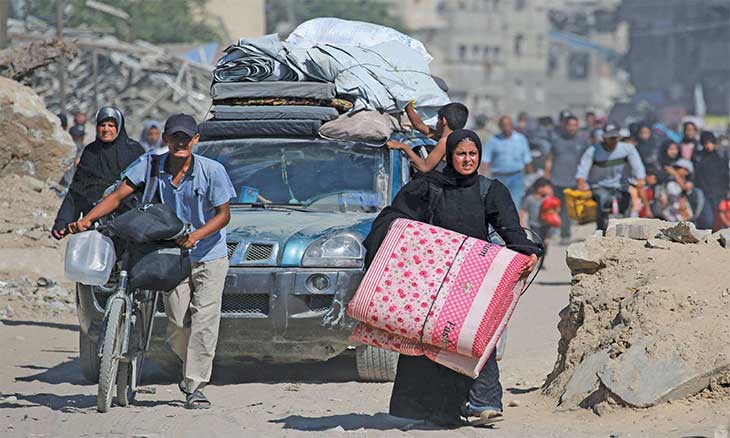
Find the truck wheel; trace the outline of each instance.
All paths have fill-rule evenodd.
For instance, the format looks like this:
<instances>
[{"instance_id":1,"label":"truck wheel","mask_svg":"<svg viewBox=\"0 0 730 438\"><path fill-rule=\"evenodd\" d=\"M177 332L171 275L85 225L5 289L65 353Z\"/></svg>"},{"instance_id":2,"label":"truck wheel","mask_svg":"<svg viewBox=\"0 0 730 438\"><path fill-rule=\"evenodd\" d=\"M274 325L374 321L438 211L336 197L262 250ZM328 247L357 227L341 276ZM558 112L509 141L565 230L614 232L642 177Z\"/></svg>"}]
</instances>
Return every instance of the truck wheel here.
<instances>
[{"instance_id":1,"label":"truck wheel","mask_svg":"<svg viewBox=\"0 0 730 438\"><path fill-rule=\"evenodd\" d=\"M94 384L98 383L99 371L99 365L98 346L89 336L80 331L79 338L79 353L80 365L83 377L90 383Z\"/></svg>"},{"instance_id":2,"label":"truck wheel","mask_svg":"<svg viewBox=\"0 0 730 438\"><path fill-rule=\"evenodd\" d=\"M389 382L395 380L398 358L398 353L370 346L361 345L356 348L356 363L359 380L366 382Z\"/></svg>"}]
</instances>

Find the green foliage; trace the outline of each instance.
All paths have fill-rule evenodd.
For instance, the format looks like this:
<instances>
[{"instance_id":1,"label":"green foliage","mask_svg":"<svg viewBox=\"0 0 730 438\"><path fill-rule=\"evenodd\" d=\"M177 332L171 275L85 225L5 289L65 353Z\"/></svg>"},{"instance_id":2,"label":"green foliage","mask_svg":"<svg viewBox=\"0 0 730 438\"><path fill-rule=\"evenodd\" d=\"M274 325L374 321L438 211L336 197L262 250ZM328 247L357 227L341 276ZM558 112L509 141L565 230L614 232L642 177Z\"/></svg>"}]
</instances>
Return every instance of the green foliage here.
<instances>
[{"instance_id":1,"label":"green foliage","mask_svg":"<svg viewBox=\"0 0 730 438\"><path fill-rule=\"evenodd\" d=\"M96 0L122 10L129 14L133 29L134 37L153 43L173 43L221 41L221 36L212 25L205 21L204 7L207 0ZM122 40L127 40L127 27L123 20L86 7L86 0L66 0L65 21L67 26L112 30L116 37ZM28 13L43 19L50 23L56 23L56 0L28 0Z\"/></svg>"},{"instance_id":2,"label":"green foliage","mask_svg":"<svg viewBox=\"0 0 730 438\"><path fill-rule=\"evenodd\" d=\"M331 17L375 23L402 31L406 31L400 19L390 13L391 5L381 0L266 0L266 10L267 32L276 32L279 25L290 21L290 14L293 21L293 27L309 19L320 17Z\"/></svg>"}]
</instances>

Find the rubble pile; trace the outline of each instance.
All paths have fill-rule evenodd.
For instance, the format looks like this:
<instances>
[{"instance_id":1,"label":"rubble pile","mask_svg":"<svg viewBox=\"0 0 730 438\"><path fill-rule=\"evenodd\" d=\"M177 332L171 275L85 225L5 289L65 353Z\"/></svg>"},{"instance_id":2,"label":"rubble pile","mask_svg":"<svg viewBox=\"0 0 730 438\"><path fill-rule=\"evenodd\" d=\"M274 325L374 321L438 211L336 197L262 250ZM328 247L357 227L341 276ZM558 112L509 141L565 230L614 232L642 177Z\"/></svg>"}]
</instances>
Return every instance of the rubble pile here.
<instances>
[{"instance_id":1,"label":"rubble pile","mask_svg":"<svg viewBox=\"0 0 730 438\"><path fill-rule=\"evenodd\" d=\"M32 175L41 180L51 179L56 182L64 172L63 162L74 155L75 147L68 133L64 132L57 117L47 110L42 99L29 88L9 79L0 77L0 131L3 135L0 139L0 177L15 174Z\"/></svg>"},{"instance_id":2,"label":"rubble pile","mask_svg":"<svg viewBox=\"0 0 730 438\"><path fill-rule=\"evenodd\" d=\"M6 281L0 281L0 319L11 319L28 315L39 316L43 314L61 314L75 310L73 290L63 287L54 281L44 277L39 277L34 280L28 277L22 277L18 280Z\"/></svg>"},{"instance_id":3,"label":"rubble pile","mask_svg":"<svg viewBox=\"0 0 730 438\"><path fill-rule=\"evenodd\" d=\"M10 79L0 77L0 132L4 133L0 141L0 249L0 318L22 317L47 313L67 312L73 303L72 284L63 283L62 253L65 245L50 237L50 230L61 199L58 195L59 188L55 183L64 171L64 164L74 156L75 147L67 133L63 131L57 117L46 109L41 98L30 89Z\"/></svg>"},{"instance_id":4,"label":"rubble pile","mask_svg":"<svg viewBox=\"0 0 730 438\"><path fill-rule=\"evenodd\" d=\"M23 82L37 91L52 112L61 112L59 67L66 71L66 110L77 109L93 112L102 105L115 105L124 112L128 127L138 127L147 118L163 120L173 113L184 112L193 114L199 119L203 119L211 105L209 93L211 78L211 67L191 62L160 47L141 41L132 44L120 41L112 36L74 29L65 29L65 43L74 53L62 68L58 62L38 69L25 76ZM54 37L55 28L38 21L32 29L24 29L22 23L16 20L10 20L10 35L16 40L47 40Z\"/></svg>"},{"instance_id":5,"label":"rubble pile","mask_svg":"<svg viewBox=\"0 0 730 438\"><path fill-rule=\"evenodd\" d=\"M730 229L714 233L696 229L692 223L670 223L657 220L625 219L611 222L605 237L595 236L568 248L567 263L574 275L569 304L561 313L558 359L543 388L545 393L558 399L560 409L592 408L597 414L612 406L645 408L668 401L690 397L730 397L730 286Z\"/></svg>"}]
</instances>

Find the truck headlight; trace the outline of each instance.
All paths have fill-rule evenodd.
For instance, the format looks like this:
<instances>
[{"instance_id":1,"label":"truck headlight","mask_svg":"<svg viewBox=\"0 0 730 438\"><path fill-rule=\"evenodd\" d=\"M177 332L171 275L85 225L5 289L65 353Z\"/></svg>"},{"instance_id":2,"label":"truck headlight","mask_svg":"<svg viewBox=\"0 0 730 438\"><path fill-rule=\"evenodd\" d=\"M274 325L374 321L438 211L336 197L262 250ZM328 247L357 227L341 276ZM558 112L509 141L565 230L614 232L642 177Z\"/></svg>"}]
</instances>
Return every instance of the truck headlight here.
<instances>
[{"instance_id":1,"label":"truck headlight","mask_svg":"<svg viewBox=\"0 0 730 438\"><path fill-rule=\"evenodd\" d=\"M349 234L337 234L333 236L322 238L310 244L303 254L302 267L336 267L359 268L363 266L364 260L365 250L360 241L355 235Z\"/></svg>"}]
</instances>

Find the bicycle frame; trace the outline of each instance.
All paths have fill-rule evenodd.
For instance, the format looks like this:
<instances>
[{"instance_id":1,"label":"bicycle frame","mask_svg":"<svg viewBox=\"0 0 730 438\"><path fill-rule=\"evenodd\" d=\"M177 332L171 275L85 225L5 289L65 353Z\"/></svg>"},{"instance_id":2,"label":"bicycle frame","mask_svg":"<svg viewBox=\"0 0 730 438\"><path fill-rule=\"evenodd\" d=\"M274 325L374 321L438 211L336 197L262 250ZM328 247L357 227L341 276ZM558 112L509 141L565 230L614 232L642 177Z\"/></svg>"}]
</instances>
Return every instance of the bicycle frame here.
<instances>
[{"instance_id":1,"label":"bicycle frame","mask_svg":"<svg viewBox=\"0 0 730 438\"><path fill-rule=\"evenodd\" d=\"M143 342L137 344L138 348L133 354L141 354L143 359L145 353L148 349L151 340L153 324L159 297L159 293L155 291L146 291L154 294L151 301L151 305L142 303L150 301L137 295L145 291L136 290L131 293L127 292L128 276L126 269L120 272L119 283L114 293L107 301L104 320L108 319L108 313L111 306L108 304L116 300L122 300L124 304L123 335L120 360L132 363L134 377L139 373L141 373L141 369L137 369L135 357L130 357L130 342L132 339L132 331L137 324L142 323L140 333L143 337ZM137 388L137 378L132 378L130 384L134 392ZM136 321L136 315L138 309L140 316L144 318L142 321ZM103 345L99 344L98 354L101 358ZM143 360L138 364L141 367ZM105 333L102 331L102 339ZM106 327L106 323L102 326Z\"/></svg>"}]
</instances>

